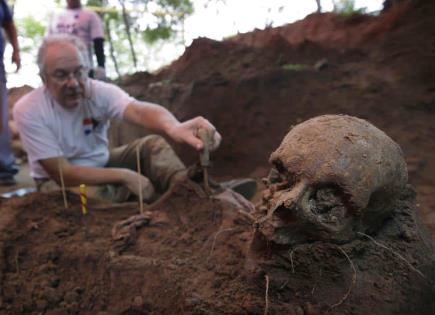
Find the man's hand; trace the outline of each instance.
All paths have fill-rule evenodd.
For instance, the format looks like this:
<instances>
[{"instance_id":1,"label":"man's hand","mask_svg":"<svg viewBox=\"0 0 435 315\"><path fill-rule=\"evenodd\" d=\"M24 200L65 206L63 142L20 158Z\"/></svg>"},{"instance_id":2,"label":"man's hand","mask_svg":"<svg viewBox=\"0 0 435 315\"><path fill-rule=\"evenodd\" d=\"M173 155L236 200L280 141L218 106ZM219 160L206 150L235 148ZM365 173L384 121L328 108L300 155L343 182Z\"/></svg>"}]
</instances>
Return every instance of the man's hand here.
<instances>
[{"instance_id":1,"label":"man's hand","mask_svg":"<svg viewBox=\"0 0 435 315\"><path fill-rule=\"evenodd\" d=\"M12 62L16 64L17 68L16 71L20 70L21 65L21 61L20 56L19 47L16 28L14 22L12 20L4 22L3 27L6 33L8 39L11 44L13 49L12 58Z\"/></svg>"},{"instance_id":2,"label":"man's hand","mask_svg":"<svg viewBox=\"0 0 435 315\"><path fill-rule=\"evenodd\" d=\"M21 67L21 60L19 50L15 49L14 48L12 55L12 63L15 63L16 65L16 72L18 72Z\"/></svg>"},{"instance_id":3,"label":"man's hand","mask_svg":"<svg viewBox=\"0 0 435 315\"><path fill-rule=\"evenodd\" d=\"M199 151L203 150L204 145L198 134L198 129L203 129L211 135L207 138L211 138L209 150L213 151L213 150L217 149L221 141L221 137L214 126L207 120L200 116L181 123L166 109L159 105L145 102L141 102L134 100L129 104L124 112L124 119L128 121L145 127L151 130L165 133L176 142L188 144Z\"/></svg>"},{"instance_id":4,"label":"man's hand","mask_svg":"<svg viewBox=\"0 0 435 315\"><path fill-rule=\"evenodd\" d=\"M182 143L186 143L190 145L196 149L196 150L201 151L204 147L204 145L198 134L198 130L202 128L209 132L212 136L209 138L213 140L209 149L212 151L218 148L220 144L221 140L221 135L217 132L215 127L206 119L200 116L189 120L175 125L168 131L168 135L177 142Z\"/></svg>"},{"instance_id":5,"label":"man's hand","mask_svg":"<svg viewBox=\"0 0 435 315\"><path fill-rule=\"evenodd\" d=\"M154 187L148 178L128 169L125 169L124 184L132 193L139 197L140 195L140 189L141 187L143 201L147 201L151 200L155 193Z\"/></svg>"}]
</instances>

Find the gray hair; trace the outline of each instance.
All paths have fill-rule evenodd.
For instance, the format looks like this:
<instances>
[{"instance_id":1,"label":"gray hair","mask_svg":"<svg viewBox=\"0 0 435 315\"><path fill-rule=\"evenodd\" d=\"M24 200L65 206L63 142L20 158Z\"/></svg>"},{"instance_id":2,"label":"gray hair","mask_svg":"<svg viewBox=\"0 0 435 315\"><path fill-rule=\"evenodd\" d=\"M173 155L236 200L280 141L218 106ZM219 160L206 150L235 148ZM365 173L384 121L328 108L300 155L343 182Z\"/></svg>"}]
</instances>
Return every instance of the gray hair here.
<instances>
[{"instance_id":1,"label":"gray hair","mask_svg":"<svg viewBox=\"0 0 435 315\"><path fill-rule=\"evenodd\" d=\"M50 35L44 38L43 42L39 48L37 58L37 62L40 74L40 76L44 74L46 59L46 54L49 47L56 45L69 43L76 47L78 50L85 66L89 68L89 62L87 49L83 41L77 37L69 34L53 34L55 35Z\"/></svg>"}]
</instances>

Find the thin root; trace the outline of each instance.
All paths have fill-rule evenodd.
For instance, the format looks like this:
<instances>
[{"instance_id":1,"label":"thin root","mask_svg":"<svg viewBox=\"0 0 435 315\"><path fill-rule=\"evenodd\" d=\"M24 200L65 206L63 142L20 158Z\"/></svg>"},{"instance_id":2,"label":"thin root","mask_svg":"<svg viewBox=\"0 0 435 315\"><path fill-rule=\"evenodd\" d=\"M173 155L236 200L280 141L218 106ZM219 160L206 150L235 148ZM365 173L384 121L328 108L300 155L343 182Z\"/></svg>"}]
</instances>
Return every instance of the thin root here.
<instances>
[{"instance_id":1,"label":"thin root","mask_svg":"<svg viewBox=\"0 0 435 315\"><path fill-rule=\"evenodd\" d=\"M178 181L174 185L170 186L168 190L158 199L152 203L148 205L144 205L144 211L150 211L161 205L169 199L177 188L182 185L189 186L200 198L204 198L204 194L198 191L197 187L191 182ZM94 205L90 208L93 210L112 210L133 207L137 205L137 202L121 202L123 203L118 203Z\"/></svg>"},{"instance_id":2,"label":"thin root","mask_svg":"<svg viewBox=\"0 0 435 315\"><path fill-rule=\"evenodd\" d=\"M337 246L337 247L343 254L347 259L353 271L352 281L346 293L338 302L331 306L331 310L332 309L340 305L347 299L351 292L353 288L356 283L357 276L357 272L355 267L352 261L347 254L342 248Z\"/></svg>"},{"instance_id":3,"label":"thin root","mask_svg":"<svg viewBox=\"0 0 435 315\"><path fill-rule=\"evenodd\" d=\"M265 287L266 285L265 292L265 304L264 315L266 315L268 314L269 304L269 295L268 297L269 289L269 277L266 273L265 278L266 282Z\"/></svg>"},{"instance_id":4,"label":"thin root","mask_svg":"<svg viewBox=\"0 0 435 315\"><path fill-rule=\"evenodd\" d=\"M291 265L293 275L295 273L293 260L293 256L294 250L291 250L289 254Z\"/></svg>"},{"instance_id":5,"label":"thin root","mask_svg":"<svg viewBox=\"0 0 435 315\"><path fill-rule=\"evenodd\" d=\"M221 230L220 230L215 233L213 241L210 252L207 258L207 262L208 260L211 256L213 252L215 247L216 241L218 235L224 232L235 230L237 229L235 228L229 228Z\"/></svg>"},{"instance_id":6,"label":"thin root","mask_svg":"<svg viewBox=\"0 0 435 315\"><path fill-rule=\"evenodd\" d=\"M193 189L195 193L197 193L199 197L201 197L193 185L193 183L186 179L184 180L178 181L171 185L167 191L163 193L161 197L154 202L148 205L145 205L145 210L150 211L161 205L168 200L169 200L178 187L183 186L188 186Z\"/></svg>"},{"instance_id":7,"label":"thin root","mask_svg":"<svg viewBox=\"0 0 435 315\"><path fill-rule=\"evenodd\" d=\"M426 277L421 271L416 268L406 259L401 255L385 245L379 242L378 242L370 236L366 234L361 232L356 232L359 234L366 237L370 240L376 245L387 250L392 253L396 256L401 260L407 264L410 269L419 274L422 278L426 279Z\"/></svg>"}]
</instances>

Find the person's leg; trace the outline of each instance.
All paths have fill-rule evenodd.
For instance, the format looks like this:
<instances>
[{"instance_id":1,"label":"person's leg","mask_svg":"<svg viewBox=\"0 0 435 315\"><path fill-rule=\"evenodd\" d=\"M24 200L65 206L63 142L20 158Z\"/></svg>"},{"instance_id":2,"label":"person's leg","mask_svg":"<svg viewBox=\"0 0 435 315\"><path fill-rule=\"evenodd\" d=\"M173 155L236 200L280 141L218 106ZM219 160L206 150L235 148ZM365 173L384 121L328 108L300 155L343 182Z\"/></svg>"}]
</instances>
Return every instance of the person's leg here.
<instances>
[{"instance_id":1,"label":"person's leg","mask_svg":"<svg viewBox=\"0 0 435 315\"><path fill-rule=\"evenodd\" d=\"M129 144L111 150L109 161L106 167L122 167L137 171L137 164L136 151L139 149L141 165L141 171L143 175L150 179L157 191L161 193L168 189L171 179L174 175L182 172L186 170L185 166L172 148L163 137L156 135L151 135L134 141Z\"/></svg>"},{"instance_id":2,"label":"person's leg","mask_svg":"<svg viewBox=\"0 0 435 315\"><path fill-rule=\"evenodd\" d=\"M162 193L168 189L171 182L187 177L191 178L192 174L188 174L185 166L171 147L163 137L154 135L138 139L126 145L111 150L109 161L106 167L122 167L137 171L137 165L136 150L139 148L141 163L141 170L143 175L149 178L158 193ZM239 193L249 200L256 192L256 184L255 180L249 179L240 179L222 183L215 183L222 189L231 189ZM201 181L203 177L196 179ZM116 191L123 190L121 189L114 190Z\"/></svg>"},{"instance_id":3,"label":"person's leg","mask_svg":"<svg viewBox=\"0 0 435 315\"><path fill-rule=\"evenodd\" d=\"M86 195L89 202L95 201L104 202L121 202L125 201L116 189L114 185L101 185L97 186L87 185L86 188ZM61 186L51 179L38 179L34 179L37 191L43 193L47 193L62 190ZM80 193L80 189L78 185L73 187L66 187L66 191L79 195Z\"/></svg>"},{"instance_id":4,"label":"person's leg","mask_svg":"<svg viewBox=\"0 0 435 315\"><path fill-rule=\"evenodd\" d=\"M8 111L8 97L7 93L6 82L0 80L0 109L1 111L0 116L2 128L0 132L0 183L5 182L9 180L13 180L13 176L19 171L15 164L15 157L12 151L11 142L11 133L8 122L9 118Z\"/></svg>"}]
</instances>

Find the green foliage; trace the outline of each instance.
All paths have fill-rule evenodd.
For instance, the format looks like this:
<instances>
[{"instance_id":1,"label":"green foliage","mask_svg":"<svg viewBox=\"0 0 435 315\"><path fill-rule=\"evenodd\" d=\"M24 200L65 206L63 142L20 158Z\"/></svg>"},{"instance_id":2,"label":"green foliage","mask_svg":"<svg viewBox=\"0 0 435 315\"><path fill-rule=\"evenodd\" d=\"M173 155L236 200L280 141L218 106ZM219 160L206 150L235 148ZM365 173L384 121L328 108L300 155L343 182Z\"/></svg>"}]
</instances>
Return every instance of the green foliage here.
<instances>
[{"instance_id":1,"label":"green foliage","mask_svg":"<svg viewBox=\"0 0 435 315\"><path fill-rule=\"evenodd\" d=\"M23 36L30 37L30 38L41 37L44 35L45 31L45 27L41 22L37 20L32 16L26 16L18 21L17 23L19 26Z\"/></svg>"},{"instance_id":2,"label":"green foliage","mask_svg":"<svg viewBox=\"0 0 435 315\"><path fill-rule=\"evenodd\" d=\"M334 12L341 15L346 16L350 16L354 14L362 14L366 13L367 9L365 8L360 8L358 10L355 6L354 0L340 0L338 1L334 1Z\"/></svg>"},{"instance_id":3,"label":"green foliage","mask_svg":"<svg viewBox=\"0 0 435 315\"><path fill-rule=\"evenodd\" d=\"M191 1L192 0L157 0L157 4L163 8L166 8L170 10L175 10L181 13L189 14L193 13L193 5Z\"/></svg>"},{"instance_id":4,"label":"green foliage","mask_svg":"<svg viewBox=\"0 0 435 315\"><path fill-rule=\"evenodd\" d=\"M149 62L145 54L158 51L167 41L180 45L184 45L184 22L187 17L193 14L194 10L193 0L121 0L113 1L103 0L82 0L82 4L97 12L104 22L106 33L105 37L106 65L109 75L113 75L115 71L120 75L140 69L146 69ZM40 22L30 15L24 18L14 19L17 25L21 49L23 53L31 55L33 60L45 33L46 21L45 17ZM66 0L53 0L59 8L66 7ZM225 0L201 0L204 5L213 2L225 2ZM133 65L136 58L138 69ZM136 51L139 56L134 57ZM12 3L16 0L7 0ZM110 29L110 37L108 32Z\"/></svg>"},{"instance_id":5,"label":"green foliage","mask_svg":"<svg viewBox=\"0 0 435 315\"><path fill-rule=\"evenodd\" d=\"M134 57L140 50L139 58L144 58L138 62L142 67L148 60L143 55L144 51L158 48L165 41L171 41L175 43L181 42L184 37L183 30L183 24L185 19L194 12L193 0L119 0L115 3L116 7L109 7L106 0L88 0L87 5L94 8L101 8L101 10L96 10L104 21L106 28L106 45L111 45L110 56L114 66L115 62L122 73L128 72L137 71L134 66ZM108 32L110 28L110 43ZM218 0L203 0L206 1L220 1ZM110 62L107 66L111 67Z\"/></svg>"},{"instance_id":6,"label":"green foliage","mask_svg":"<svg viewBox=\"0 0 435 315\"><path fill-rule=\"evenodd\" d=\"M21 50L25 52L30 52L33 48L38 46L42 39L45 33L45 25L43 24L32 16L26 16L26 17L15 20L19 36L24 40L20 40L21 46Z\"/></svg>"},{"instance_id":7,"label":"green foliage","mask_svg":"<svg viewBox=\"0 0 435 315\"><path fill-rule=\"evenodd\" d=\"M183 24L186 17L192 14L194 10L192 0L158 0L154 3L157 7L157 9L148 13L152 14L153 18L145 28L141 28L139 32L142 32L142 39L149 44L153 44L160 40L167 40L176 37L179 32L179 27Z\"/></svg>"},{"instance_id":8,"label":"green foliage","mask_svg":"<svg viewBox=\"0 0 435 315\"><path fill-rule=\"evenodd\" d=\"M100 0L88 0L86 3L87 6L92 6L101 7L105 4Z\"/></svg>"},{"instance_id":9,"label":"green foliage","mask_svg":"<svg viewBox=\"0 0 435 315\"><path fill-rule=\"evenodd\" d=\"M150 43L154 43L160 40L163 40L170 39L173 34L173 30L170 26L162 25L155 28L153 28L147 27L142 33L142 37L145 42Z\"/></svg>"},{"instance_id":10,"label":"green foliage","mask_svg":"<svg viewBox=\"0 0 435 315\"><path fill-rule=\"evenodd\" d=\"M122 0L127 9L126 12L129 25L137 34L132 34L135 39L144 41L148 44L153 44L161 40L167 40L176 38L180 31L180 27L184 21L184 19L193 13L194 9L192 0ZM104 20L110 20L114 22L114 31L119 38L124 37L122 33L123 23L122 9L120 7L110 8L105 4L106 0L88 0L87 5L93 7L99 7L103 8L100 14ZM125 33L125 25L123 31Z\"/></svg>"}]
</instances>

